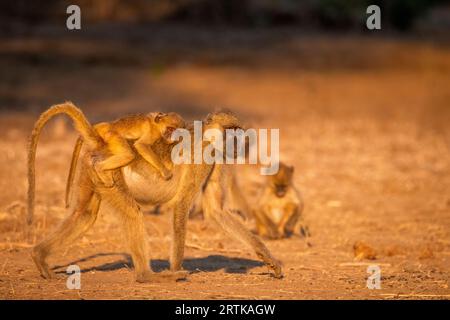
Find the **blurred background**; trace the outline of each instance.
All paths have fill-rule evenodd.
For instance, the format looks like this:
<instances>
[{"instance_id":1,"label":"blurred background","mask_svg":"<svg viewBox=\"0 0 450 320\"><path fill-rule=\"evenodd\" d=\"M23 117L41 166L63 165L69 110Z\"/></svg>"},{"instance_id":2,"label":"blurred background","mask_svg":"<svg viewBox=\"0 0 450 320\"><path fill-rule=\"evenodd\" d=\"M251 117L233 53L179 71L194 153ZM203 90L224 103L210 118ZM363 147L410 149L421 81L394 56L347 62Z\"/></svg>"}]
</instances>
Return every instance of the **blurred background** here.
<instances>
[{"instance_id":1,"label":"blurred background","mask_svg":"<svg viewBox=\"0 0 450 320\"><path fill-rule=\"evenodd\" d=\"M264 128L280 128L281 160L295 166L295 182L305 198L305 218L311 229L313 246L305 249L302 240L293 239L270 242L269 246L284 263L290 282L268 285L239 287L233 277L230 281L220 297L260 297L263 291L268 298L381 297L365 289L364 271L335 266L353 259L353 245L360 240L376 250L378 259L392 266L382 271L388 281L382 287L398 292L423 292L429 294L448 294L450 233L450 3L443 0L387 0L383 1L343 0L125 0L34 1L0 1L0 228L7 251L0 251L29 274L31 282L36 275L24 250L11 251L23 238L26 179L26 141L38 114L52 105L69 99L80 107L92 122L108 120L131 113L155 111L177 111L188 120L201 119L209 112L220 107L232 109L249 125ZM34 239L39 240L65 216L63 192L72 149L76 136L69 121L56 119L43 134L37 157L37 222ZM239 182L252 207L264 182L256 168L239 167ZM87 254L108 248L115 251L116 245L100 228L76 249ZM196 242L196 235L209 239L212 248L240 248L221 235L210 233L194 221L189 241ZM381 7L382 29L370 31L366 27L366 8L371 3ZM66 7L75 3L81 7L81 30L66 30ZM33 296L33 289L28 289L15 270L9 276L19 297ZM169 233L169 219L147 215L151 235L153 222ZM202 288L194 293L177 291L176 297L209 298L208 289ZM60 293L48 287L34 294L59 297ZM164 259L168 242L152 253ZM9 287L0 292L13 298ZM165 231L155 241L160 245ZM208 272L200 277L210 280ZM194 257L199 251L188 251Z\"/></svg>"},{"instance_id":2,"label":"blurred background","mask_svg":"<svg viewBox=\"0 0 450 320\"><path fill-rule=\"evenodd\" d=\"M196 85L202 97L228 91L220 85L207 81L208 87L200 88L200 81L206 77L199 72L192 73L196 80L185 75L175 76L175 72L187 72L195 67L209 74L213 70L223 72L236 71L243 76L270 69L279 74L286 75L297 69L297 80L308 71L316 71L318 75L336 71L365 71L386 68L418 68L424 64L439 69L448 61L442 55L426 56L430 52L440 51L436 47L448 42L450 26L450 5L444 0L394 0L388 1L340 0L142 0L122 1L118 0L36 1L17 0L0 2L0 61L2 72L0 80L0 110L39 111L55 101L71 99L85 107L92 108L102 105L105 112L116 113L114 108L123 108L125 104L130 111L158 108L186 108L185 112L194 114L204 106L192 87ZM378 4L382 12L382 30L369 31L366 27L366 9L369 4ZM66 7L75 3L81 7L82 30L69 31L66 27ZM232 107L237 102L215 100L212 104L226 104ZM300 85L297 93L311 91ZM245 86L252 91L257 82ZM307 109L304 101L295 100ZM174 84L170 77L181 83ZM258 80L271 80L268 76Z\"/></svg>"}]
</instances>

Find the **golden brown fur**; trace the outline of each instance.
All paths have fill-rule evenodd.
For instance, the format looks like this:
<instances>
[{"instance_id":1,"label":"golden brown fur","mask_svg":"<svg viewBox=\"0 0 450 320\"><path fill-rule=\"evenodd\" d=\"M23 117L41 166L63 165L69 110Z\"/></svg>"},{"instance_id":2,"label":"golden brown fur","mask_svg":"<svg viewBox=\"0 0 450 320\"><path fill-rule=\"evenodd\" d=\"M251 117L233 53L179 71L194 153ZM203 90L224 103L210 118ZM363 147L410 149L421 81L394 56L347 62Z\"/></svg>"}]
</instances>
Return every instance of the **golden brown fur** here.
<instances>
[{"instance_id":1,"label":"golden brown fur","mask_svg":"<svg viewBox=\"0 0 450 320\"><path fill-rule=\"evenodd\" d=\"M291 236L295 231L296 226L299 225L303 209L303 201L301 195L292 182L293 178L294 168L281 163L277 174L267 177L266 185L258 202L258 207L254 212L258 234L262 236L274 239ZM306 234L307 230L302 227L302 233Z\"/></svg>"},{"instance_id":2,"label":"golden brown fur","mask_svg":"<svg viewBox=\"0 0 450 320\"><path fill-rule=\"evenodd\" d=\"M71 189L75 176L75 172L79 158L79 157L83 143L83 137L79 136L74 147L74 149L72 155L70 166L69 173L66 183L65 198L65 202L66 208L68 208L70 203L70 199Z\"/></svg>"},{"instance_id":3,"label":"golden brown fur","mask_svg":"<svg viewBox=\"0 0 450 320\"><path fill-rule=\"evenodd\" d=\"M175 129L185 127L184 120L177 114L172 112L168 114L160 113L151 113L147 115L133 115L122 118L112 122L103 122L95 125L94 129L101 137L106 144L107 155L99 159L94 159L94 167L101 180L108 186L112 186L112 180L110 171L124 166L128 164L135 158L136 154L140 155L151 165L160 172L161 176L165 179L170 179L172 176L171 172L163 165L152 149L153 144L158 140L163 138L169 143L171 143L171 134ZM130 141L132 141L132 146L130 146Z\"/></svg>"},{"instance_id":4,"label":"golden brown fur","mask_svg":"<svg viewBox=\"0 0 450 320\"><path fill-rule=\"evenodd\" d=\"M37 145L41 130L47 122L49 120L56 115L61 114L66 114L72 119L76 128L88 145L92 148L99 148L103 146L103 141L85 117L81 110L79 109L70 102L65 102L65 103L52 106L46 111L42 113L36 122L29 140L28 153L28 210L27 221L30 225L32 222L34 209L35 187L35 158Z\"/></svg>"},{"instance_id":5,"label":"golden brown fur","mask_svg":"<svg viewBox=\"0 0 450 320\"><path fill-rule=\"evenodd\" d=\"M281 265L271 254L259 238L247 230L243 224L230 213L225 206L227 202L222 166L215 164L189 164L173 165L170 154L173 146L161 139L154 146L155 152L164 164L172 169L173 178L169 180L162 179L158 171L139 155L127 166L112 170L114 185L107 188L95 173L91 160L98 153L103 151L105 145L99 144L97 148L88 148L82 156L74 206L70 209L70 214L57 230L33 248L32 257L42 276L49 278L54 276L46 261L51 254L68 246L84 234L95 223L100 203L106 204L112 210L118 213L129 248L135 270L136 280L140 282L152 282L179 279L185 277L186 273L180 272L184 253L187 217L195 199L204 185L205 204L210 216L231 236L254 249L257 256L264 261L277 278L282 276ZM170 272L153 273L149 266L147 241L143 217L139 207L145 204L161 205L166 204L173 208L172 227L173 235L170 258ZM210 122L211 125L217 125L224 131L232 121L226 121L232 118L221 114L216 122Z\"/></svg>"}]
</instances>

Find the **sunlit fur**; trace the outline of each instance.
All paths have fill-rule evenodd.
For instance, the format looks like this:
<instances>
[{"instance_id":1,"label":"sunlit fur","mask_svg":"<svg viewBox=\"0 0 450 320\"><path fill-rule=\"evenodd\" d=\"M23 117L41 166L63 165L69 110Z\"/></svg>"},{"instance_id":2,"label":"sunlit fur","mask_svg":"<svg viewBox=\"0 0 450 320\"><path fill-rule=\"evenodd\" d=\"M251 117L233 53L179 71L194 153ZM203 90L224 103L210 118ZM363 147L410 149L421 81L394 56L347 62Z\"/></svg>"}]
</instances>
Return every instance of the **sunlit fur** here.
<instances>
[{"instance_id":1,"label":"sunlit fur","mask_svg":"<svg viewBox=\"0 0 450 320\"><path fill-rule=\"evenodd\" d=\"M223 166L215 164L188 164L172 165L170 158L172 146L161 139L154 146L155 152L164 164L172 169L173 179L163 180L157 170L141 157L137 157L126 167L112 170L114 185L110 187L105 186L95 172L91 159L98 153L104 152L105 144L99 144L97 148L88 148L82 155L76 187L75 201L69 209L69 215L54 232L33 248L32 257L43 278L50 278L54 275L47 263L47 259L53 252L63 249L72 244L89 230L96 220L100 204L104 205L119 216L124 235L127 240L135 271L136 281L144 282L172 281L186 277L186 272L181 271L185 243L188 214L196 197L204 185L205 209L209 214L225 232L253 249L258 257L269 267L275 277L282 277L281 264L271 254L259 237L252 234L226 207L227 198ZM170 256L170 271L153 273L149 265L148 247L143 216L139 206L144 203L156 205L163 204L172 209L172 242Z\"/></svg>"},{"instance_id":2,"label":"sunlit fur","mask_svg":"<svg viewBox=\"0 0 450 320\"><path fill-rule=\"evenodd\" d=\"M254 214L258 233L262 236L275 239L290 236L296 232L296 229L302 228L301 234L305 233L304 228L301 224L301 219L303 208L303 201L300 193L295 187L293 183L293 178L294 168L281 163L277 174L267 177L266 184L262 192L262 195L258 201L258 208L254 209Z\"/></svg>"}]
</instances>

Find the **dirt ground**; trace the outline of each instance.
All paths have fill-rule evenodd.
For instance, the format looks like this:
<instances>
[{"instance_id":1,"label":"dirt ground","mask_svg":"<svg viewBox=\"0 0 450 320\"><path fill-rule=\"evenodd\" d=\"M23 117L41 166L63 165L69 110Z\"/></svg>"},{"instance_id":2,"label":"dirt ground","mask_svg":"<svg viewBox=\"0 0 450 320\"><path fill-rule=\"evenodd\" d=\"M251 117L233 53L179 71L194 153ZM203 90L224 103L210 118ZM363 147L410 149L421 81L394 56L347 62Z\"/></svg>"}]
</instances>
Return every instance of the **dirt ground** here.
<instances>
[{"instance_id":1,"label":"dirt ground","mask_svg":"<svg viewBox=\"0 0 450 320\"><path fill-rule=\"evenodd\" d=\"M448 44L414 39L300 35L284 31L267 34L227 32L212 47L206 31L184 38L174 31L167 38L154 36L151 43L137 35L132 43L111 39L98 42L95 38L62 40L55 36L42 40L3 40L0 49L0 191L0 299L450 299L450 48ZM191 272L187 281L163 284L139 284L133 281L132 266L116 219L105 207L93 229L66 251L55 254L50 260L61 277L50 281L41 278L30 257L30 247L50 232L67 214L64 208L64 190L71 152L76 135L68 121L54 121L42 136L37 155L37 202L36 219L27 242L25 218L26 184L26 142L37 114L50 104L72 99L95 122L130 113L158 110L179 112L188 119L200 119L216 107L227 107L235 111L250 125L257 128L280 128L281 160L295 166L295 184L302 192L305 202L304 217L312 233L308 240L299 237L265 242L275 256L283 262L285 277L280 280L271 278L252 252L229 238L208 221L198 218L189 221L184 267ZM168 213L154 214L148 212L145 216L151 251L151 265L156 272L167 268L170 237ZM256 196L264 181L255 166L238 167L240 187L252 205L256 206ZM65 268L71 264L77 264L82 268L81 290L67 290ZM355 260L353 245L360 240L376 250L376 260ZM381 267L381 290L370 290L366 286L368 264Z\"/></svg>"}]
</instances>

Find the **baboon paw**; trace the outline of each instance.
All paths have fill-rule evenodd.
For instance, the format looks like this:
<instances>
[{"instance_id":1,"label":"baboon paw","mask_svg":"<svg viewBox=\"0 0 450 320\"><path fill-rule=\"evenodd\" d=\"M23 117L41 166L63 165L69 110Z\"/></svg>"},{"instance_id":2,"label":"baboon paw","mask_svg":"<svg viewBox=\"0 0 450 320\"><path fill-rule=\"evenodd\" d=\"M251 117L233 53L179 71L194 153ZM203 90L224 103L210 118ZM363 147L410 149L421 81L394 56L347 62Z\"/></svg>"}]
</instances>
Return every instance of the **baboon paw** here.
<instances>
[{"instance_id":1,"label":"baboon paw","mask_svg":"<svg viewBox=\"0 0 450 320\"><path fill-rule=\"evenodd\" d=\"M267 237L270 239L274 240L282 238L283 234L283 230L279 230L275 228L269 228L267 231Z\"/></svg>"},{"instance_id":2,"label":"baboon paw","mask_svg":"<svg viewBox=\"0 0 450 320\"><path fill-rule=\"evenodd\" d=\"M104 187L109 188L113 187L115 183L111 175L106 174L102 174L101 177L99 174L99 178Z\"/></svg>"},{"instance_id":3,"label":"baboon paw","mask_svg":"<svg viewBox=\"0 0 450 320\"><path fill-rule=\"evenodd\" d=\"M169 271L167 272L169 277L174 279L175 281L186 280L189 274L189 271L184 270L181 270L177 271Z\"/></svg>"},{"instance_id":4,"label":"baboon paw","mask_svg":"<svg viewBox=\"0 0 450 320\"><path fill-rule=\"evenodd\" d=\"M52 279L56 279L57 278L56 274L52 271L50 269L47 264L43 265L38 265L38 268L40 273L43 278L48 280Z\"/></svg>"},{"instance_id":5,"label":"baboon paw","mask_svg":"<svg viewBox=\"0 0 450 320\"><path fill-rule=\"evenodd\" d=\"M31 255L33 260L39 271L42 277L46 279L54 279L56 278L56 274L52 271L50 269L48 265L42 257L38 252L33 251Z\"/></svg>"},{"instance_id":6,"label":"baboon paw","mask_svg":"<svg viewBox=\"0 0 450 320\"><path fill-rule=\"evenodd\" d=\"M151 272L147 272L143 274L137 276L136 281L140 283L160 283L177 281L184 280L186 279L188 275L188 271L179 271L175 272L169 271L164 271L157 273Z\"/></svg>"},{"instance_id":7,"label":"baboon paw","mask_svg":"<svg viewBox=\"0 0 450 320\"><path fill-rule=\"evenodd\" d=\"M100 167L99 168L97 163L94 163L94 168L95 174L96 174L98 179L103 186L109 188L114 186L114 180L112 174L112 172L103 170Z\"/></svg>"},{"instance_id":8,"label":"baboon paw","mask_svg":"<svg viewBox=\"0 0 450 320\"><path fill-rule=\"evenodd\" d=\"M164 180L170 180L173 176L172 172L169 171L167 172L162 173L162 176Z\"/></svg>"},{"instance_id":9,"label":"baboon paw","mask_svg":"<svg viewBox=\"0 0 450 320\"><path fill-rule=\"evenodd\" d=\"M277 261L274 261L269 267L272 271L273 272L272 276L275 278L279 279L283 278L282 266L281 262Z\"/></svg>"},{"instance_id":10,"label":"baboon paw","mask_svg":"<svg viewBox=\"0 0 450 320\"><path fill-rule=\"evenodd\" d=\"M280 231L279 231L275 239L279 240L282 239L287 238L289 237L291 233L288 232L284 230Z\"/></svg>"},{"instance_id":11,"label":"baboon paw","mask_svg":"<svg viewBox=\"0 0 450 320\"><path fill-rule=\"evenodd\" d=\"M109 188L115 187L114 186L114 182L107 182L103 181L103 183L104 187Z\"/></svg>"},{"instance_id":12,"label":"baboon paw","mask_svg":"<svg viewBox=\"0 0 450 320\"><path fill-rule=\"evenodd\" d=\"M282 235L280 233L276 232L272 232L265 235L265 237L266 239L271 240L278 240L282 238Z\"/></svg>"},{"instance_id":13,"label":"baboon paw","mask_svg":"<svg viewBox=\"0 0 450 320\"><path fill-rule=\"evenodd\" d=\"M147 283L156 282L154 277L154 273L149 271L141 274L136 275L136 281L140 283Z\"/></svg>"},{"instance_id":14,"label":"baboon paw","mask_svg":"<svg viewBox=\"0 0 450 320\"><path fill-rule=\"evenodd\" d=\"M308 226L301 225L299 229L299 235L302 237L309 237L311 236Z\"/></svg>"}]
</instances>

